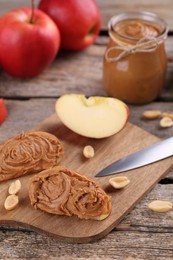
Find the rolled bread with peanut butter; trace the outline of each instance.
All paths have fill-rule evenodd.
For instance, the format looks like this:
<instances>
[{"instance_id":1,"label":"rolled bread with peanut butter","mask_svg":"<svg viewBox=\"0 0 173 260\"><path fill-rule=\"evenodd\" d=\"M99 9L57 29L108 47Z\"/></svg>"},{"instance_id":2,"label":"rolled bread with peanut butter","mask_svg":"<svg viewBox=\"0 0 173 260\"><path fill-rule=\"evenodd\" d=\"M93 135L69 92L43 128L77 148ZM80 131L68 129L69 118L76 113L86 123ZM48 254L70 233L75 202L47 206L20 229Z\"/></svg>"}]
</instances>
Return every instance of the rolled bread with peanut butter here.
<instances>
[{"instance_id":1,"label":"rolled bread with peanut butter","mask_svg":"<svg viewBox=\"0 0 173 260\"><path fill-rule=\"evenodd\" d=\"M97 183L90 179L76 172L66 168L62 166L56 166L50 169L45 170L35 176L31 177L29 187L29 195L32 206L45 212L51 213L53 214L71 216L75 215L81 219L87 219L102 220L109 216L111 211L111 202L109 197L101 187Z\"/></svg>"},{"instance_id":2,"label":"rolled bread with peanut butter","mask_svg":"<svg viewBox=\"0 0 173 260\"><path fill-rule=\"evenodd\" d=\"M61 160L63 156L64 152L62 145L58 138L51 134L46 132L38 131L29 132L18 134L4 143L0 148L0 181L8 180L11 179L28 174L36 173L41 171L52 167L58 164Z\"/></svg>"}]
</instances>

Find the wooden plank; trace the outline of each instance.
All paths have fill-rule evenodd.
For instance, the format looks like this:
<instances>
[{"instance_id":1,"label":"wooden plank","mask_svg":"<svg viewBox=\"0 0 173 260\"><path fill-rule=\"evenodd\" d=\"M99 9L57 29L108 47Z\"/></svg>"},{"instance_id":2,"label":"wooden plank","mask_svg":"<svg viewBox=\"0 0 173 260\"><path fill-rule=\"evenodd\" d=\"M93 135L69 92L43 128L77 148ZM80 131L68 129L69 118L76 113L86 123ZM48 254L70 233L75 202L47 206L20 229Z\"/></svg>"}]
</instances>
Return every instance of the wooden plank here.
<instances>
[{"instance_id":1,"label":"wooden plank","mask_svg":"<svg viewBox=\"0 0 173 260\"><path fill-rule=\"evenodd\" d=\"M42 97L56 97L66 93L82 93L88 96L95 95L107 95L104 89L102 80L103 58L106 47L108 41L108 37L99 37L96 44L93 45L86 49L79 52L60 52L54 62L50 67L37 77L32 79L19 79L8 76L5 72L1 71L0 84L0 96L7 97L19 98ZM168 37L166 44L166 50L168 58L168 63L167 76L164 89L160 97L165 100L173 100L173 72L172 74L173 66L173 45L172 43L173 37Z\"/></svg>"},{"instance_id":2,"label":"wooden plank","mask_svg":"<svg viewBox=\"0 0 173 260\"><path fill-rule=\"evenodd\" d=\"M1 240L0 247L0 258L3 259L18 259L46 259L53 260L57 259L62 260L68 259L73 260L86 260L84 259L101 260L105 259L108 260L116 259L114 260L157 260L155 259L164 260L172 259L173 249L172 251L173 243L171 226L170 228L170 232L141 232L133 230L119 231L113 231L106 237L94 243L89 243L84 245L76 244L66 244L59 242L55 239L47 237L44 235L37 234L34 232L4 231L0 231Z\"/></svg>"},{"instance_id":3,"label":"wooden plank","mask_svg":"<svg viewBox=\"0 0 173 260\"><path fill-rule=\"evenodd\" d=\"M136 0L129 1L125 0L120 1L110 0L104 1L106 0L97 0L101 13L103 22L102 30L107 30L107 26L108 22L112 16L116 15L123 12L136 11L146 11L156 13L166 21L169 27L169 30L172 31L173 29L173 18L172 14L173 4L172 0L168 0L164 1L160 0L151 0L153 1L148 0L144 1Z\"/></svg>"},{"instance_id":4,"label":"wooden plank","mask_svg":"<svg viewBox=\"0 0 173 260\"><path fill-rule=\"evenodd\" d=\"M19 132L28 130L55 112L55 107L56 98L41 98L39 99L35 98L28 100L23 101L15 100L5 100L9 112L6 120L0 127L0 144L6 140ZM130 110L130 116L129 121L134 124L138 126L152 134L162 139L173 136L173 127L163 129L159 127L159 119L153 120L146 120L142 118L142 115L145 110L160 110L164 112L173 112L172 102L154 102L147 105L137 106L129 106Z\"/></svg>"},{"instance_id":5,"label":"wooden plank","mask_svg":"<svg viewBox=\"0 0 173 260\"><path fill-rule=\"evenodd\" d=\"M117 0L96 0L100 9L100 10L102 17L102 30L107 30L107 24L110 18L113 16L122 12L129 11L147 11L156 13L162 17L168 24L171 31L173 30L173 19L172 14L173 4L172 0L168 0L164 1L160 0L151 0L153 1L148 0L144 0L140 1L141 0L135 0L131 1L123 0L120 2ZM14 1L6 0L1 0L0 7L0 14L3 14L8 11L15 8L26 6L30 6L30 0L12 0ZM36 4L38 4L40 0L35 0Z\"/></svg>"},{"instance_id":6,"label":"wooden plank","mask_svg":"<svg viewBox=\"0 0 173 260\"><path fill-rule=\"evenodd\" d=\"M162 232L169 232L170 228L173 224L173 210L170 211L165 214L159 214L148 209L148 203L149 203L154 200L167 200L171 202L172 202L172 192L173 184L167 184L163 185L159 184L141 201L142 202L137 204L134 210L124 219L120 225L119 224L118 230L123 229L128 229L128 225L130 226L132 230L151 232L155 232L156 230Z\"/></svg>"},{"instance_id":7,"label":"wooden plank","mask_svg":"<svg viewBox=\"0 0 173 260\"><path fill-rule=\"evenodd\" d=\"M161 128L159 124L160 120L161 119L152 120L148 120L143 118L143 112L147 110L159 110L163 112L173 113L173 106L172 102L166 102L168 103L160 102L154 102L146 105L140 106L139 105L136 109L134 106L129 106L131 115L130 117L130 121L136 125L146 130L148 129L149 132L153 134L158 136L163 139L169 137L173 136L173 127L167 128Z\"/></svg>"},{"instance_id":8,"label":"wooden plank","mask_svg":"<svg viewBox=\"0 0 173 260\"><path fill-rule=\"evenodd\" d=\"M0 5L0 15L2 15L9 11L13 9L18 8L29 6L31 6L31 1L29 0L12 0L14 1L6 0L1 0ZM35 1L36 6L39 2L39 0L35 0Z\"/></svg>"},{"instance_id":9,"label":"wooden plank","mask_svg":"<svg viewBox=\"0 0 173 260\"><path fill-rule=\"evenodd\" d=\"M0 127L0 143L1 143L20 132L25 131L27 131L32 128L47 117L54 113L54 108L55 100L57 99L29 99L31 100L22 101L6 100L7 110L8 108L8 116L6 120Z\"/></svg>"},{"instance_id":10,"label":"wooden plank","mask_svg":"<svg viewBox=\"0 0 173 260\"><path fill-rule=\"evenodd\" d=\"M32 79L25 79L21 80L8 76L6 73L2 72L0 80L0 96L13 97L37 97L42 96L53 97L61 95L64 93L84 93L87 95L97 95L95 94L105 95L102 85L102 59L105 48L105 46L100 46L94 45L80 52L60 52L53 64L43 73L37 77Z\"/></svg>"}]
</instances>

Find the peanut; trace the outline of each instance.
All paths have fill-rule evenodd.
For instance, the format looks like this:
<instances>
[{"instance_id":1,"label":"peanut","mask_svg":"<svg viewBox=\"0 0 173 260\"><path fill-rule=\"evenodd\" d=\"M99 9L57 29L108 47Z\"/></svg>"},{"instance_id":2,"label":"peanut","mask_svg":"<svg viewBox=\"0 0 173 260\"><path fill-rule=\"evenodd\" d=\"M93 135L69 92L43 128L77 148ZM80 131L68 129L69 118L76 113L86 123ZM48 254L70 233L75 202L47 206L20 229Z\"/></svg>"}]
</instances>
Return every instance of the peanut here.
<instances>
[{"instance_id":1,"label":"peanut","mask_svg":"<svg viewBox=\"0 0 173 260\"><path fill-rule=\"evenodd\" d=\"M114 177L110 179L109 178L109 183L116 189L120 189L125 187L126 186L130 183L130 180L125 176L118 176Z\"/></svg>"},{"instance_id":2,"label":"peanut","mask_svg":"<svg viewBox=\"0 0 173 260\"><path fill-rule=\"evenodd\" d=\"M171 118L167 117L163 117L160 121L160 126L163 128L165 128L173 126L173 120Z\"/></svg>"},{"instance_id":3,"label":"peanut","mask_svg":"<svg viewBox=\"0 0 173 260\"><path fill-rule=\"evenodd\" d=\"M103 220L108 217L108 214L103 214L99 216L94 219L101 221L102 220Z\"/></svg>"},{"instance_id":4,"label":"peanut","mask_svg":"<svg viewBox=\"0 0 173 260\"><path fill-rule=\"evenodd\" d=\"M87 159L94 157L95 153L94 148L92 146L88 145L84 147L83 152L84 157L89 158Z\"/></svg>"},{"instance_id":5,"label":"peanut","mask_svg":"<svg viewBox=\"0 0 173 260\"><path fill-rule=\"evenodd\" d=\"M168 117L172 119L173 121L173 114L171 113L161 113L161 117Z\"/></svg>"},{"instance_id":6,"label":"peanut","mask_svg":"<svg viewBox=\"0 0 173 260\"><path fill-rule=\"evenodd\" d=\"M8 189L9 194L12 194L10 195L14 194L14 195L18 193L21 188L21 184L20 180L16 180L16 181L11 183L9 187L9 191Z\"/></svg>"},{"instance_id":7,"label":"peanut","mask_svg":"<svg viewBox=\"0 0 173 260\"><path fill-rule=\"evenodd\" d=\"M160 117L161 115L161 111L159 110L146 110L148 111L144 111L143 116L144 118L149 119L156 119Z\"/></svg>"},{"instance_id":8,"label":"peanut","mask_svg":"<svg viewBox=\"0 0 173 260\"><path fill-rule=\"evenodd\" d=\"M168 201L155 200L148 204L148 207L152 210L158 212L166 212L172 209L172 203Z\"/></svg>"},{"instance_id":9,"label":"peanut","mask_svg":"<svg viewBox=\"0 0 173 260\"><path fill-rule=\"evenodd\" d=\"M18 205L19 201L18 196L13 194L14 195L9 195L6 199L4 203L4 206L6 210L12 210L13 209Z\"/></svg>"}]
</instances>

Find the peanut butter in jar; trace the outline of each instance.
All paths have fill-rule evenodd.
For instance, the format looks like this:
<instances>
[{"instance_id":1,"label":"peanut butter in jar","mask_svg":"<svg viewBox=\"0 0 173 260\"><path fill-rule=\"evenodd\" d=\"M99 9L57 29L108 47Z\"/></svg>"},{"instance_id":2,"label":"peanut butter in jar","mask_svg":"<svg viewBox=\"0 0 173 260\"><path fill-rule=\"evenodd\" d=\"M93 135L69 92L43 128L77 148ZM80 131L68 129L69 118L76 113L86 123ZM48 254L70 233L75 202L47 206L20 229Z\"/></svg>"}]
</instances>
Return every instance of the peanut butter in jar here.
<instances>
[{"instance_id":1,"label":"peanut butter in jar","mask_svg":"<svg viewBox=\"0 0 173 260\"><path fill-rule=\"evenodd\" d=\"M164 46L164 42L167 36L168 29L166 23L156 15L148 12L136 12L134 13L124 13L114 17L112 17L108 25L110 40L104 57L103 76L103 80L104 86L108 94L109 95L122 100L127 103L136 104L143 104L148 103L156 99L160 94L164 85L167 65L167 59Z\"/></svg>"}]
</instances>

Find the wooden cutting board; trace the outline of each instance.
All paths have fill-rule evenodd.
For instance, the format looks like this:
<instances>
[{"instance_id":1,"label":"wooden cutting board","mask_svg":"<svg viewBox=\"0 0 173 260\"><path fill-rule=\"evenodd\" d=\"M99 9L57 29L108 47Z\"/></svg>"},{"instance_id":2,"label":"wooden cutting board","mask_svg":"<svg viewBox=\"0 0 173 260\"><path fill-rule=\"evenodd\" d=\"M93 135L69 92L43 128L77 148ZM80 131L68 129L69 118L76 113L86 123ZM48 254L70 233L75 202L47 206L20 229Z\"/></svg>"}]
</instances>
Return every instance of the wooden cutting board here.
<instances>
[{"instance_id":1,"label":"wooden cutting board","mask_svg":"<svg viewBox=\"0 0 173 260\"><path fill-rule=\"evenodd\" d=\"M159 141L159 138L156 137L136 126L130 123L118 134L111 137L99 140L82 137L74 133L61 124L55 114L40 123L34 130L40 130L52 133L58 137L63 143L65 151L65 155L61 164L89 177L100 183L104 190L111 196L112 204L112 213L108 218L102 221L88 220L81 220L76 217L57 216L43 212L39 210L35 210L30 204L28 193L28 181L30 176L21 177L22 188L19 194L20 203L17 208L11 211L4 210L4 201L8 194L8 187L12 181L4 182L0 184L0 224L6 224L12 226L22 226L31 228L31 229L53 235L62 241L78 243L86 243L95 240L104 236L114 228L115 228L127 213L131 211L135 204L145 196L159 180L162 177L168 172L172 165L172 158L168 158L150 165L126 172L120 174L128 176L130 183L126 188L119 190L115 190L109 185L108 181L112 176L96 178L95 176L97 172L114 161ZM82 150L85 145L92 145L95 150L95 156L91 159L85 159L82 154ZM146 211L148 209L146 204Z\"/></svg>"}]
</instances>

